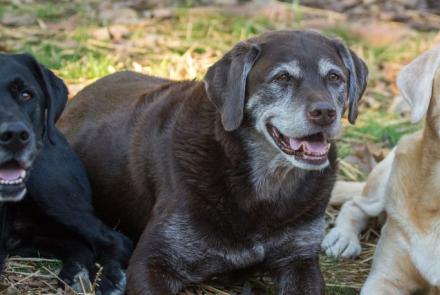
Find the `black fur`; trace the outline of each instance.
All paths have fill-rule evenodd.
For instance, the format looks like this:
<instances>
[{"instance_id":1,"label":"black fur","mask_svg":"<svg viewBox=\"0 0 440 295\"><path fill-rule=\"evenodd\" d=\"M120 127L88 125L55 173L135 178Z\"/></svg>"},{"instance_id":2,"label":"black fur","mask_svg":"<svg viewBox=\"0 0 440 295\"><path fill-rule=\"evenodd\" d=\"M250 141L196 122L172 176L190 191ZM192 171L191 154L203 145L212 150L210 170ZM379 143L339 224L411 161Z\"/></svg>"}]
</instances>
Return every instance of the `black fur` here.
<instances>
[{"instance_id":1,"label":"black fur","mask_svg":"<svg viewBox=\"0 0 440 295\"><path fill-rule=\"evenodd\" d=\"M96 261L104 267L98 294L105 294L122 289L119 294L123 293L124 285L123 270L127 265L132 246L128 238L104 225L95 215L92 205L92 194L86 172L81 162L55 125L67 102L67 89L63 82L50 71L42 66L30 55L10 55L0 54L0 138L5 127L15 122L25 125L30 135L29 143L12 148L4 146L0 140L0 169L6 165L12 165L16 168L25 169L29 172L23 187L18 187L0 186L0 195L5 197L2 201L2 232L0 248L2 266L7 255L42 255L59 258L65 263L59 277L66 283L73 284L76 274L84 268L93 276ZM30 100L23 100L24 91L33 94ZM23 200L18 196L26 190Z\"/></svg>"}]
</instances>

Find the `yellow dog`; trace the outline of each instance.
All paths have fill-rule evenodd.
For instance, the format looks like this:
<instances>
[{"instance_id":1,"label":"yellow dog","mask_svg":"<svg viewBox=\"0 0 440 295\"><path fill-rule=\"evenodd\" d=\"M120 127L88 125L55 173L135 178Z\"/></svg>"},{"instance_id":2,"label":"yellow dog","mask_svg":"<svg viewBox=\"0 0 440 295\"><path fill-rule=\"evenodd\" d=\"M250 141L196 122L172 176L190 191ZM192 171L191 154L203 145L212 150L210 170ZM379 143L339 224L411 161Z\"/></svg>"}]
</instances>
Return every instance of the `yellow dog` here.
<instances>
[{"instance_id":1,"label":"yellow dog","mask_svg":"<svg viewBox=\"0 0 440 295\"><path fill-rule=\"evenodd\" d=\"M336 225L324 239L322 246L327 255L335 257L357 257L361 249L358 236L365 227L369 217L377 216L384 211L388 214L375 254L372 269L360 295L408 295L421 290L427 290L429 294L440 294L440 82L440 46L426 52L404 67L396 80L403 97L411 107L412 122L419 122L426 116L423 130L402 138L395 149L373 170L366 184L341 182L337 184L333 196L333 203L351 199L344 204L336 221Z\"/></svg>"}]
</instances>

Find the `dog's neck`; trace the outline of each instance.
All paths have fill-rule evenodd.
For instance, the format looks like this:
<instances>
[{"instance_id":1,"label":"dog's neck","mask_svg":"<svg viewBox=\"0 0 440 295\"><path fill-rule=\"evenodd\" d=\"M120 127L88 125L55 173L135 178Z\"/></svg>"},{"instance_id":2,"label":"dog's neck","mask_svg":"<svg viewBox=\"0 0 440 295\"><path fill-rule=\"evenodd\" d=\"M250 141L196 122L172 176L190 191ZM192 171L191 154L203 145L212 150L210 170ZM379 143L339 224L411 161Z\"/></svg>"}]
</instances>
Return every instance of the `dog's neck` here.
<instances>
[{"instance_id":1,"label":"dog's neck","mask_svg":"<svg viewBox=\"0 0 440 295\"><path fill-rule=\"evenodd\" d=\"M440 148L439 150L440 142L440 113L438 104L436 99L431 99L426 118L422 136L420 149L422 153L422 161L427 161L429 166L431 166L433 161L440 161Z\"/></svg>"},{"instance_id":2,"label":"dog's neck","mask_svg":"<svg viewBox=\"0 0 440 295\"><path fill-rule=\"evenodd\" d=\"M270 190L280 187L287 178L293 177L296 179L305 177L306 171L296 168L278 151L271 146L261 134L252 134L245 139L245 148L248 154L249 159L250 175L251 181L255 187L258 198L265 198Z\"/></svg>"},{"instance_id":3,"label":"dog's neck","mask_svg":"<svg viewBox=\"0 0 440 295\"><path fill-rule=\"evenodd\" d=\"M432 164L438 162L440 163L440 133L439 135L440 129L439 131L431 118L427 118L425 124L425 125L420 143L421 159L421 163L423 167L432 167Z\"/></svg>"}]
</instances>

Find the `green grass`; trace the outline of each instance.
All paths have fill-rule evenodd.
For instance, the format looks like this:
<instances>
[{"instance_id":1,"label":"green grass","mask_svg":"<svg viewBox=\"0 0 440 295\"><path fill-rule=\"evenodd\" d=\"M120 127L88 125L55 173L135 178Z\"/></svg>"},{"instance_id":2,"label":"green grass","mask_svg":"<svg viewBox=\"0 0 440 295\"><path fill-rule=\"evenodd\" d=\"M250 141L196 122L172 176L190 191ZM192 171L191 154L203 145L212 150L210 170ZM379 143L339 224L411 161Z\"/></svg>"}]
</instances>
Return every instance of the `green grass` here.
<instances>
[{"instance_id":1,"label":"green grass","mask_svg":"<svg viewBox=\"0 0 440 295\"><path fill-rule=\"evenodd\" d=\"M0 5L0 18L6 11L18 14L34 13L41 20L49 24L62 22L72 16L78 17L71 29L56 32L36 38L30 30L28 37L19 38L7 44L9 51L16 52L29 52L35 55L41 63L52 69L70 85L77 84L86 84L93 80L118 70L139 68L145 73L177 79L186 79L201 78L209 65L218 59L236 42L275 28L284 29L302 29L308 15L297 0L288 1L287 8L294 11L294 20L289 23L278 22L267 17L259 16L251 17L233 16L222 13L193 15L188 7L193 5L195 0L182 0L182 8L178 9L175 18L163 20L149 20L143 25L128 26L128 35L120 40L95 40L94 31L105 28L104 24L98 20L94 9L99 1L41 1L27 5ZM370 44L352 31L349 25L340 24L323 30L326 35L342 38L367 62L370 70L370 80L366 95L373 97L380 105L379 110L371 110L363 105L356 126L346 126L342 139L338 142L340 158L344 158L351 154L354 147L371 142L386 148L394 146L403 135L417 130L421 125L413 125L397 116L387 112L392 95L387 88L394 83L385 76L383 69L388 63L399 64L406 63L426 48L427 42L434 38L435 33L411 33L400 41L387 46ZM357 294L357 290L332 280L326 292L330 295L348 295ZM50 261L36 262L37 268L55 270L60 267L59 263ZM323 268L349 268L339 263L325 261ZM375 87L381 84L387 85L385 90L375 91ZM274 288L269 286L266 291L267 295L274 293ZM7 37L0 37L0 49L2 44ZM151 36L157 36L147 42ZM21 27L15 29L21 32Z\"/></svg>"},{"instance_id":2,"label":"green grass","mask_svg":"<svg viewBox=\"0 0 440 295\"><path fill-rule=\"evenodd\" d=\"M326 290L326 294L329 295L355 295L359 294L357 290L349 288L339 287L328 287Z\"/></svg>"},{"instance_id":3,"label":"green grass","mask_svg":"<svg viewBox=\"0 0 440 295\"><path fill-rule=\"evenodd\" d=\"M411 124L408 120L403 119L395 115L389 113L374 111L375 112L370 111L363 114L357 124L351 127L346 128L344 137L365 141L366 140L370 140L377 143L382 142L387 148L393 147L403 135L414 132L421 127L415 124Z\"/></svg>"}]
</instances>

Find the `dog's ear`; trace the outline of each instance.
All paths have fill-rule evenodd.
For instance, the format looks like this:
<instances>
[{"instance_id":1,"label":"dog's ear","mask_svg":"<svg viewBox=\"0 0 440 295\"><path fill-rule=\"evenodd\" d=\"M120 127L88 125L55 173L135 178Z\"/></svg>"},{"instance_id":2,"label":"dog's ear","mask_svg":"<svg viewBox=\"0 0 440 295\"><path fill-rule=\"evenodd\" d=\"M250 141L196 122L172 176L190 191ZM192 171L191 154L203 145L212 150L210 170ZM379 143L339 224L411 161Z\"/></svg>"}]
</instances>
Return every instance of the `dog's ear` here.
<instances>
[{"instance_id":1,"label":"dog's ear","mask_svg":"<svg viewBox=\"0 0 440 295\"><path fill-rule=\"evenodd\" d=\"M403 68L398 75L397 82L398 87L402 96L411 108L411 121L414 123L419 122L427 113L433 90L433 85L437 71L440 66L440 46L439 46L424 53Z\"/></svg>"},{"instance_id":2,"label":"dog's ear","mask_svg":"<svg viewBox=\"0 0 440 295\"><path fill-rule=\"evenodd\" d=\"M45 97L46 118L45 129L46 134L49 140L53 145L54 143L55 124L61 115L66 105L68 97L68 90L64 82L51 71L37 62L33 56L29 54L16 55L18 59L31 69L35 76L39 82Z\"/></svg>"},{"instance_id":3,"label":"dog's ear","mask_svg":"<svg viewBox=\"0 0 440 295\"><path fill-rule=\"evenodd\" d=\"M358 103L362 97L367 85L368 75L368 70L367 66L364 61L360 58L351 50L339 39L334 39L334 43L337 49L338 53L342 60L349 73L348 82L348 119L351 124L354 124L357 118L358 114Z\"/></svg>"},{"instance_id":4,"label":"dog's ear","mask_svg":"<svg viewBox=\"0 0 440 295\"><path fill-rule=\"evenodd\" d=\"M60 117L67 103L68 97L68 90L64 82L53 73L53 72L41 65L40 66L41 76L42 76L47 93L46 98L46 106L47 110L46 121L46 130L48 138L52 144L55 144L54 140L55 126L56 123Z\"/></svg>"},{"instance_id":5,"label":"dog's ear","mask_svg":"<svg viewBox=\"0 0 440 295\"><path fill-rule=\"evenodd\" d=\"M240 42L220 60L210 67L204 78L205 87L209 99L213 102L220 113L223 126L226 131L232 131L238 128L241 124L243 117L245 96L246 94L246 82L249 72L260 54L260 49L258 45L245 42Z\"/></svg>"}]
</instances>

